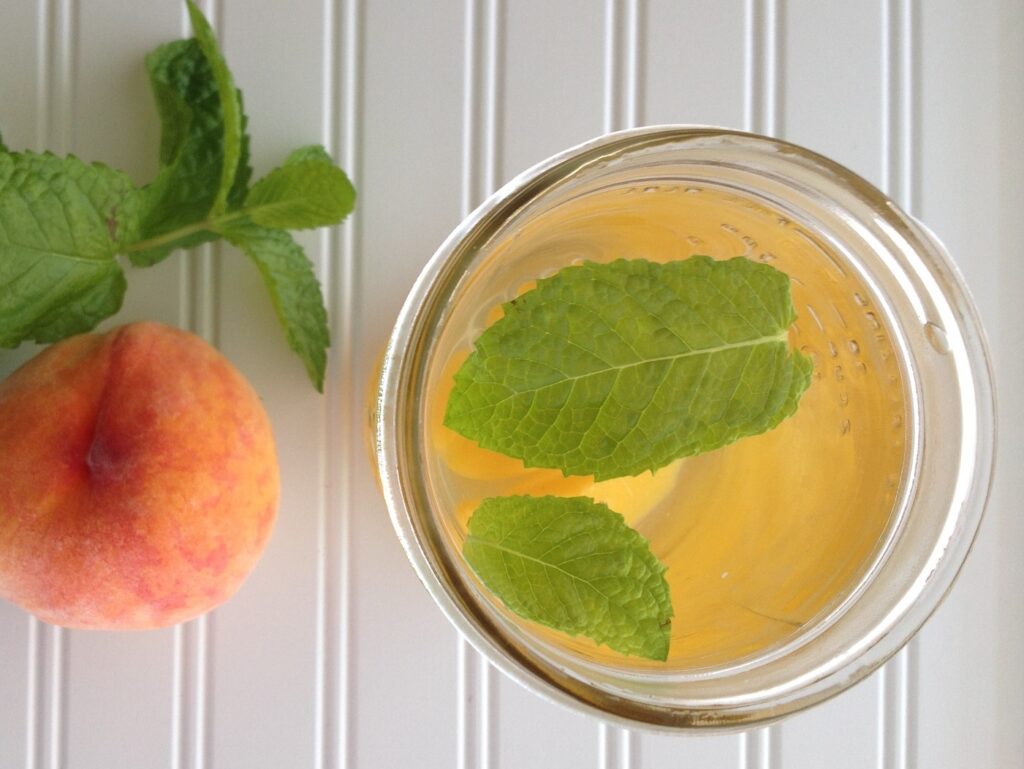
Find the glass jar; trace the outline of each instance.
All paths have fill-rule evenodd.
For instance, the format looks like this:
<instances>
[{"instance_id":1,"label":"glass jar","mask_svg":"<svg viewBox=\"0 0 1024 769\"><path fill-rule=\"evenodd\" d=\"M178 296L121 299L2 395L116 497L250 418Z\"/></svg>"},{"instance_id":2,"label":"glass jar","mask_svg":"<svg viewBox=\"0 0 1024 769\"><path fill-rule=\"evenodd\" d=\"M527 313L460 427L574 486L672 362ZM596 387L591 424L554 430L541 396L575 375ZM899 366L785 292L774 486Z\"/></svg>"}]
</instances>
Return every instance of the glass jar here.
<instances>
[{"instance_id":1,"label":"glass jar","mask_svg":"<svg viewBox=\"0 0 1024 769\"><path fill-rule=\"evenodd\" d=\"M375 439L381 482L395 529L418 575L451 622L493 665L538 694L623 725L670 729L742 726L773 720L835 695L868 675L904 646L946 595L966 557L980 523L992 472L995 424L992 380L985 337L961 277L936 237L867 182L829 159L783 141L725 129L667 126L635 129L604 136L552 157L510 181L458 226L423 269L404 306L386 352L376 406ZM482 283L506 288L499 298L508 299L546 269L528 243L548 216L609 191L637 198L652 192L684 205L684 196L714 193L723 202L721 226L751 258L778 259L763 243L804 243L826 268L855 282L850 298L868 343L875 327L891 382L899 382L900 472L889 479L891 505L883 533L843 590L773 642L742 653L705 656L683 665L619 664L587 654L587 648L562 644L509 614L480 584L458 552L459 525L437 485L429 397L446 333L464 332L467 319L482 319L489 305L466 304ZM831 340L812 351L818 377L844 377L836 345ZM760 216L761 245L730 223L730 205L738 216ZM834 325L848 326L849 312L834 305ZM804 309L824 332L823 314L807 304ZM707 238L691 237L691 252L707 247ZM848 420L821 429L850 431ZM858 357L861 345L851 337L847 343Z\"/></svg>"}]
</instances>

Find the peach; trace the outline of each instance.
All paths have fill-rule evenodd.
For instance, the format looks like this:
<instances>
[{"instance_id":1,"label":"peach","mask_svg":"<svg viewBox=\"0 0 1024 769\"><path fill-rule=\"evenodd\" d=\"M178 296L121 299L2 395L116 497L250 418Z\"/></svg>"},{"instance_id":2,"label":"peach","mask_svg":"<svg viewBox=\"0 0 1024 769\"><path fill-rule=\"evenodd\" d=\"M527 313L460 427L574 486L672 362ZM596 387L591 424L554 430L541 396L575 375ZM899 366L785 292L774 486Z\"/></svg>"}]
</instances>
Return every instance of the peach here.
<instances>
[{"instance_id":1,"label":"peach","mask_svg":"<svg viewBox=\"0 0 1024 769\"><path fill-rule=\"evenodd\" d=\"M0 594L47 622L77 628L140 629L164 626L190 619L220 604L236 591L262 554L275 519L279 493L278 468L270 422L255 391L227 359L196 335L156 323L135 323L100 334L83 334L53 345L0 382Z\"/></svg>"}]
</instances>

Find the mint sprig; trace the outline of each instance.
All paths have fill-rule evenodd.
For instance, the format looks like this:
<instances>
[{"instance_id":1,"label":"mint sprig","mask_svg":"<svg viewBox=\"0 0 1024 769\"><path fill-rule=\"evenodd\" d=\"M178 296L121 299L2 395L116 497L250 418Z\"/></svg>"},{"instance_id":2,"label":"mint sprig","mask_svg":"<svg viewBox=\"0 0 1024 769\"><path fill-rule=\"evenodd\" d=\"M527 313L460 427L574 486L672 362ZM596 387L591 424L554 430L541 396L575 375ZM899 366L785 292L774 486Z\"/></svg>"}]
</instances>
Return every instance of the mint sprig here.
<instances>
[{"instance_id":1,"label":"mint sprig","mask_svg":"<svg viewBox=\"0 0 1024 769\"><path fill-rule=\"evenodd\" d=\"M663 565L654 557L646 540L624 522L622 516L584 496L571 498L516 496L485 499L470 519L463 554L477 575L510 609L521 616L573 635L583 635L622 653L662 660L667 658L673 613Z\"/></svg>"},{"instance_id":2,"label":"mint sprig","mask_svg":"<svg viewBox=\"0 0 1024 769\"><path fill-rule=\"evenodd\" d=\"M665 264L636 259L567 267L504 306L504 316L479 335L473 352L456 373L444 424L483 446L522 460L525 465L559 469L566 475L591 475L601 480L654 471L677 459L719 448L743 437L768 431L794 412L811 379L812 361L787 345L788 330L796 317L787 276L774 268L738 257L724 262L699 256ZM668 655L672 610L663 566L655 560L645 540L610 509L587 498L509 497L486 499L470 520L462 554L485 585L515 613L572 635L581 634L620 652L664 660Z\"/></svg>"},{"instance_id":3,"label":"mint sprig","mask_svg":"<svg viewBox=\"0 0 1024 769\"><path fill-rule=\"evenodd\" d=\"M124 174L98 164L87 165L75 158L12 152L0 141L0 346L13 347L24 341L50 342L90 329L120 309L127 280L117 256L124 255L136 268L157 264L174 251L225 237L249 256L260 271L290 346L302 359L315 386L322 391L329 335L323 298L308 257L285 230L330 226L342 221L354 207L355 189L321 146L301 147L282 165L250 188L249 141L241 98L211 28L192 0L186 0L196 37L163 45L145 60L161 123L160 170L153 182L137 189Z\"/></svg>"}]
</instances>

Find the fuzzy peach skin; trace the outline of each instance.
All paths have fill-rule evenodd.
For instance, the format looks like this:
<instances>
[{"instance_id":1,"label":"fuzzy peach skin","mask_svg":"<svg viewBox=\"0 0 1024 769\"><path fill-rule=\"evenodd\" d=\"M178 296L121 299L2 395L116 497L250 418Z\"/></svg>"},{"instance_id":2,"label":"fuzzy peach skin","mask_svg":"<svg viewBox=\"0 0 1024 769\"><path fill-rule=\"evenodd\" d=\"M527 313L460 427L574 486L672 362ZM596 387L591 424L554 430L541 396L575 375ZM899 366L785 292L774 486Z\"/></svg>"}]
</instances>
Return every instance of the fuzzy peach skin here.
<instances>
[{"instance_id":1,"label":"fuzzy peach skin","mask_svg":"<svg viewBox=\"0 0 1024 769\"><path fill-rule=\"evenodd\" d=\"M279 493L279 475L271 426L259 398L243 376L219 353L196 335L156 323L135 323L100 334L83 334L51 346L0 383L0 594L47 622L75 628L142 629L164 626L190 619L220 604L236 591L263 552L275 519Z\"/></svg>"}]
</instances>

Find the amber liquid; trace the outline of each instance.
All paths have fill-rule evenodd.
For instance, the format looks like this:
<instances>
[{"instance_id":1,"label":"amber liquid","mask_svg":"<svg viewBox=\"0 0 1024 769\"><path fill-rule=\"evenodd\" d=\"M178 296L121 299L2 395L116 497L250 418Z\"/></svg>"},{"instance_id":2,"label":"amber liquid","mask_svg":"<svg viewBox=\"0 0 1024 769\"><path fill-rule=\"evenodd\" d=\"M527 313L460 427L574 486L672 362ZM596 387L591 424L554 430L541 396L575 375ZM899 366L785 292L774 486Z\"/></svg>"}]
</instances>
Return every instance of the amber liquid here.
<instances>
[{"instance_id":1,"label":"amber liquid","mask_svg":"<svg viewBox=\"0 0 1024 769\"><path fill-rule=\"evenodd\" d=\"M585 495L606 503L649 539L654 553L665 564L675 613L668 663L650 663L520 620L515 620L544 639L593 660L611 665L685 671L727 664L785 643L820 621L840 604L864 577L892 531L907 442L904 386L899 364L876 303L851 266L808 231L753 200L710 187L660 186L613 188L578 198L534 219L494 247L486 265L465 286L453 305L428 372L426 427L428 481L454 548L460 551L467 520L483 497L515 494ZM813 358L816 373L794 416L772 431L700 456L680 460L652 474L595 483L591 477L563 477L559 470L525 469L521 462L483 449L443 426L442 419L454 372L472 349L472 340L501 313L500 304L529 288L532 280L579 260L608 261L623 257L667 261L697 254L723 259L741 255L768 263L789 274L799 319L790 332L790 343Z\"/></svg>"}]
</instances>

